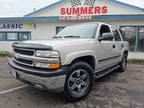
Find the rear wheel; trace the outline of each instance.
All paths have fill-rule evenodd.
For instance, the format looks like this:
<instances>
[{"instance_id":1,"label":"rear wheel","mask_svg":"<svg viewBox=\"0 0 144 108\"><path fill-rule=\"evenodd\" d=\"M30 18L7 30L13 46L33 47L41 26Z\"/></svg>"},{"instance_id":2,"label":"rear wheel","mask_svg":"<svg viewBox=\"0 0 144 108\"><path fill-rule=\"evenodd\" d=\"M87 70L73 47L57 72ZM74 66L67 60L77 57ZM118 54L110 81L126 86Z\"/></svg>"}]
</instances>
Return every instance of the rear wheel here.
<instances>
[{"instance_id":1,"label":"rear wheel","mask_svg":"<svg viewBox=\"0 0 144 108\"><path fill-rule=\"evenodd\" d=\"M124 54L122 60L120 64L119 72L124 72L126 70L127 64L127 56L128 55Z\"/></svg>"},{"instance_id":2,"label":"rear wheel","mask_svg":"<svg viewBox=\"0 0 144 108\"><path fill-rule=\"evenodd\" d=\"M93 86L94 80L94 73L92 67L88 64L84 62L78 62L70 66L69 71L66 78L65 84L65 88L64 90L65 96L67 100L72 102L77 101L87 96L88 94L91 90Z\"/></svg>"}]
</instances>

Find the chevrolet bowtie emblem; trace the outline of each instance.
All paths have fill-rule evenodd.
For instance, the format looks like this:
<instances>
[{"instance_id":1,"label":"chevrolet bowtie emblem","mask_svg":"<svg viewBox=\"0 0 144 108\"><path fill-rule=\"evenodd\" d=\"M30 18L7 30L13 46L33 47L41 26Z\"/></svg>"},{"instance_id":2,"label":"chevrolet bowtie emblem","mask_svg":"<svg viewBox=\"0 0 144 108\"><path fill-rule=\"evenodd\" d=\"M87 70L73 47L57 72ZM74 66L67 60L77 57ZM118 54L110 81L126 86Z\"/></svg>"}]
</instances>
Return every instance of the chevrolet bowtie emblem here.
<instances>
[{"instance_id":1,"label":"chevrolet bowtie emblem","mask_svg":"<svg viewBox=\"0 0 144 108\"><path fill-rule=\"evenodd\" d=\"M15 56L18 60L20 58L20 54L15 53Z\"/></svg>"}]
</instances>

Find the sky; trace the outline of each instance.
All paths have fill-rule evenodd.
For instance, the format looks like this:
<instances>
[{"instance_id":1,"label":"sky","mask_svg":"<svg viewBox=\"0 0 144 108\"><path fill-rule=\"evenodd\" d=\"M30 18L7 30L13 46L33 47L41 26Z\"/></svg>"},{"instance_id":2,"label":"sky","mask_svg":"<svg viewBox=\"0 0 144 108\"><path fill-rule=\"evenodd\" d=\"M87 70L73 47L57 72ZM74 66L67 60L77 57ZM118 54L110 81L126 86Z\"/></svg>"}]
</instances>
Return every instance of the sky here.
<instances>
[{"instance_id":1,"label":"sky","mask_svg":"<svg viewBox=\"0 0 144 108\"><path fill-rule=\"evenodd\" d=\"M0 17L20 17L24 16L24 15L29 13L33 11L35 7L36 10L51 4L60 0L0 0ZM118 0L120 1L132 4L137 6L142 7L144 8L144 0Z\"/></svg>"}]
</instances>

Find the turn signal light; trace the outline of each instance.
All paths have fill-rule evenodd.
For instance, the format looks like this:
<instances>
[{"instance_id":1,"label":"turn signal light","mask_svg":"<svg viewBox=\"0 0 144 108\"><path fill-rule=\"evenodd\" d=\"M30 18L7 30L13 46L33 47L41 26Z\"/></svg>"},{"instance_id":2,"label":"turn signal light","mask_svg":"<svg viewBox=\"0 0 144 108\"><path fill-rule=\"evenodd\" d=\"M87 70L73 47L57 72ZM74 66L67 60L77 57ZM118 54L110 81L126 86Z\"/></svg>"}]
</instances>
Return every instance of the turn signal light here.
<instances>
[{"instance_id":1,"label":"turn signal light","mask_svg":"<svg viewBox=\"0 0 144 108\"><path fill-rule=\"evenodd\" d=\"M53 69L55 69L60 68L60 64L48 64L48 68Z\"/></svg>"}]
</instances>

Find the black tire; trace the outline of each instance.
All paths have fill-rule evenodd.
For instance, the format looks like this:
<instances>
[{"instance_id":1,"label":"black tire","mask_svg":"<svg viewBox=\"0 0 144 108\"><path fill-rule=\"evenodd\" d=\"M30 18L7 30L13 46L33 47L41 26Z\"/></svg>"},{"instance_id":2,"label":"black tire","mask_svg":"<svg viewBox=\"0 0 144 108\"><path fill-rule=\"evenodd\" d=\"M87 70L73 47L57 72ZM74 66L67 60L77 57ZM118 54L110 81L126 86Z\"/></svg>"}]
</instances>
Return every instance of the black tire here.
<instances>
[{"instance_id":1,"label":"black tire","mask_svg":"<svg viewBox=\"0 0 144 108\"><path fill-rule=\"evenodd\" d=\"M65 86L64 88L64 92L66 100L70 102L74 102L79 101L79 100L84 98L88 95L92 88L95 80L93 79L95 79L94 75L94 71L91 66L87 63L82 61L78 61L80 62L77 62L73 64L69 67L69 70L66 76ZM73 78L73 82L72 80ZM82 91L79 91L80 90Z\"/></svg>"},{"instance_id":2,"label":"black tire","mask_svg":"<svg viewBox=\"0 0 144 108\"><path fill-rule=\"evenodd\" d=\"M125 72L127 65L127 55L125 54L123 54L123 57L120 63L120 67L119 70L118 68L119 72L123 73L121 72Z\"/></svg>"}]
</instances>

